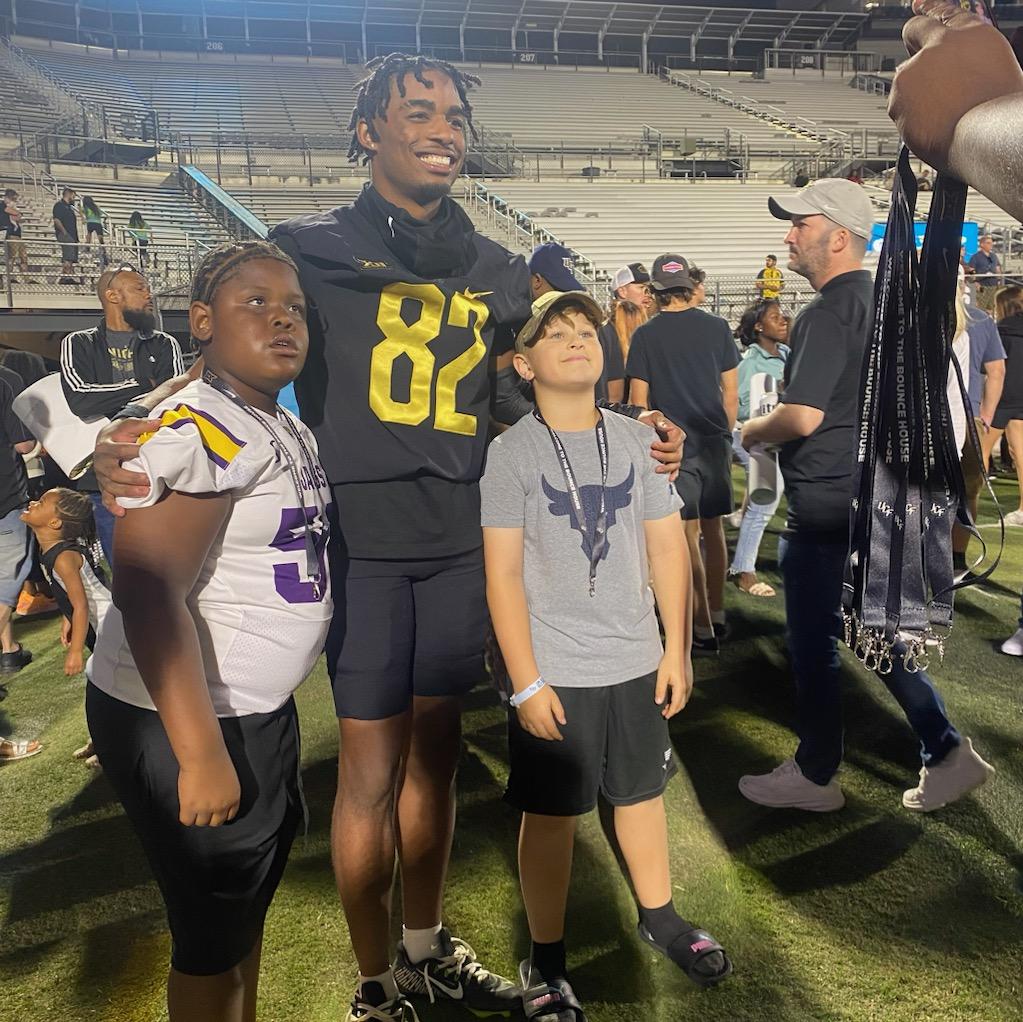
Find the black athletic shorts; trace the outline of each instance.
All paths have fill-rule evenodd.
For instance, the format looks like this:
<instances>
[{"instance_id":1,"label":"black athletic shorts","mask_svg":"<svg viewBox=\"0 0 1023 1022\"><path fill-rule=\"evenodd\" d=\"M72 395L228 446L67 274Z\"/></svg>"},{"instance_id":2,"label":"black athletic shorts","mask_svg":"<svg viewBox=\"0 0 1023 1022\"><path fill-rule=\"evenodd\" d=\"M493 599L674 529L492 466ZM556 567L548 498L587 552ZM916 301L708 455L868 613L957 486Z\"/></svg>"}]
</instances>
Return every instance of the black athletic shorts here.
<instances>
[{"instance_id":1,"label":"black athletic shorts","mask_svg":"<svg viewBox=\"0 0 1023 1022\"><path fill-rule=\"evenodd\" d=\"M299 773L299 728L293 699L273 713L219 719L223 736L241 784L241 805L236 819L220 827L185 827L179 822L178 765L158 714L114 699L90 683L85 697L89 731L103 767L141 841L166 905L172 940L172 964L177 971L190 975L214 975L227 971L247 958L260 936L266 914L280 880L303 812Z\"/></svg>"},{"instance_id":2,"label":"black athletic shorts","mask_svg":"<svg viewBox=\"0 0 1023 1022\"><path fill-rule=\"evenodd\" d=\"M684 520L709 519L723 516L731 513L733 509L733 499L731 474L732 446L730 437L700 437L698 450L691 455L685 453L676 483L677 489L684 502L682 516Z\"/></svg>"},{"instance_id":3,"label":"black athletic shorts","mask_svg":"<svg viewBox=\"0 0 1023 1022\"><path fill-rule=\"evenodd\" d=\"M521 728L516 710L510 708L508 725L510 772L505 800L518 810L538 815L580 816L594 809L599 791L610 805L634 805L660 796L677 770L667 725L655 700L656 672L624 683L596 688L556 688L568 724L560 727L562 742L537 738Z\"/></svg>"},{"instance_id":4,"label":"black athletic shorts","mask_svg":"<svg viewBox=\"0 0 1023 1022\"><path fill-rule=\"evenodd\" d=\"M414 561L348 558L340 545L334 545L331 554L332 586L335 608L326 646L337 716L367 720L385 719L405 712L415 696L463 696L484 677L483 652L488 622L482 548L454 556Z\"/></svg>"}]
</instances>

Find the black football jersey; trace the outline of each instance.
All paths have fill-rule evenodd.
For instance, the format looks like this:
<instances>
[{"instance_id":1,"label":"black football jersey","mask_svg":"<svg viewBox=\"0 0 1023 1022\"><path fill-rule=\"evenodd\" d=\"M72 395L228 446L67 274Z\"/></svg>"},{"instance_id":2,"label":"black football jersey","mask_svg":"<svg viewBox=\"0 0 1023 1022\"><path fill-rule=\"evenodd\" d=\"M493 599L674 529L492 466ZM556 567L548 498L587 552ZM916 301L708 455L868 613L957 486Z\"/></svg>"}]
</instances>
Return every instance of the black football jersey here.
<instances>
[{"instance_id":1,"label":"black football jersey","mask_svg":"<svg viewBox=\"0 0 1023 1022\"><path fill-rule=\"evenodd\" d=\"M336 491L343 534L353 556L432 556L470 548L466 541L449 543L453 523L443 521L446 499L464 510L453 518L467 520L478 511L478 484L487 443L490 399L489 356L512 347L515 331L529 316L529 280L525 260L465 226L470 255L459 276L424 279L401 263L364 196L353 205L290 220L274 228L269 238L295 259L309 304L310 351L305 368L295 386L302 418L315 432L324 468ZM403 521L401 536L379 522L365 522L368 517ZM373 531L392 533L388 544L368 540ZM413 487L381 485L393 482L416 483ZM473 543L479 543L477 516Z\"/></svg>"}]
</instances>

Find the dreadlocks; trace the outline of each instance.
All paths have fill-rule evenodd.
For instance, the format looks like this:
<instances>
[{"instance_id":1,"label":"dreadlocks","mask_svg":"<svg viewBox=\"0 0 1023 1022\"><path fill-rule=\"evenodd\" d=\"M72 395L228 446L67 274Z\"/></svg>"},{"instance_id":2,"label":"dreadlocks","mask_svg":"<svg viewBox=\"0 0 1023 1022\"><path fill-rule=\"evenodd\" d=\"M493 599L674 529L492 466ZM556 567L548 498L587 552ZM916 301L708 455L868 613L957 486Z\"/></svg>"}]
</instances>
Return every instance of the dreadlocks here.
<instances>
[{"instance_id":1,"label":"dreadlocks","mask_svg":"<svg viewBox=\"0 0 1023 1022\"><path fill-rule=\"evenodd\" d=\"M270 259L278 261L290 267L298 274L294 261L275 245L262 239L222 243L211 250L204 256L197 269L192 284L191 301L197 301L208 305L212 302L218 287L237 272L240 266L249 261L257 259Z\"/></svg>"},{"instance_id":2,"label":"dreadlocks","mask_svg":"<svg viewBox=\"0 0 1023 1022\"><path fill-rule=\"evenodd\" d=\"M467 96L469 90L482 84L478 77L462 72L446 61L397 53L392 53L385 57L374 58L365 65L370 72L356 87L356 102L348 127L352 134L349 152L349 161L368 163L373 154L364 148L358 140L357 127L361 120L371 125L374 118L386 119L387 108L390 97L391 80L395 80L400 96L405 97L404 78L411 73L419 83L429 87L433 84L425 79L425 71L434 70L448 76L455 85L472 138L476 138L472 118L472 108Z\"/></svg>"},{"instance_id":3,"label":"dreadlocks","mask_svg":"<svg viewBox=\"0 0 1023 1022\"><path fill-rule=\"evenodd\" d=\"M55 506L55 512L62 524L62 535L65 540L76 543L86 548L92 547L96 540L95 523L93 506L88 494L62 487L54 489L57 495Z\"/></svg>"}]
</instances>

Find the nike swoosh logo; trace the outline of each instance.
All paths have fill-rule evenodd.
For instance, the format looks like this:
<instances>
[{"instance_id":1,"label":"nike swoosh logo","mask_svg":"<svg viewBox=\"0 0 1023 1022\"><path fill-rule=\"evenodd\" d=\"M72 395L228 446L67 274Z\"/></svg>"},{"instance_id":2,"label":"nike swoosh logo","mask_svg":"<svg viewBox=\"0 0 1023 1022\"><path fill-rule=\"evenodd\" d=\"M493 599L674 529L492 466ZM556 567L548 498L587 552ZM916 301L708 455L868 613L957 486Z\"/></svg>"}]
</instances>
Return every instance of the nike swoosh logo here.
<instances>
[{"instance_id":1,"label":"nike swoosh logo","mask_svg":"<svg viewBox=\"0 0 1023 1022\"><path fill-rule=\"evenodd\" d=\"M431 984L432 984L448 995L452 1000L462 1000L464 996L464 992L460 983L454 987L450 987L441 981L434 975L430 975L429 978Z\"/></svg>"}]
</instances>

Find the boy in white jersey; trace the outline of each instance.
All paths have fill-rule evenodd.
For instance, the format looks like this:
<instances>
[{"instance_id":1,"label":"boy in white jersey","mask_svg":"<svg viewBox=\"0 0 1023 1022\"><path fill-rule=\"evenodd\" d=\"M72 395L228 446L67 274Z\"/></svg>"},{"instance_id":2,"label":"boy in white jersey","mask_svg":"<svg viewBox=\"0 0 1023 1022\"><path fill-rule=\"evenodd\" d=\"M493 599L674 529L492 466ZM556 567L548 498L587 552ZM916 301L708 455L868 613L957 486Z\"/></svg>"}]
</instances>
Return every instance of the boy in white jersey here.
<instances>
[{"instance_id":1,"label":"boy in white jersey","mask_svg":"<svg viewBox=\"0 0 1023 1022\"><path fill-rule=\"evenodd\" d=\"M719 943L676 913L672 901L663 792L676 769L666 720L683 708L691 691L691 574L675 490L648 462L642 425L623 416L605 415L594 405L594 385L602 370L599 306L584 292L542 295L516 341L515 368L534 388L537 408L491 444L481 489L488 604L512 685L509 737L510 773L506 800L522 812L519 851L520 882L532 941L530 957L519 966L525 1016L535 1022L585 1022L583 1011L568 980L564 928L576 819L594 808L600 792L614 808L615 830L639 904L639 936L677 964L697 985L714 985L732 970ZM654 606L655 592L666 643L662 650Z\"/></svg>"},{"instance_id":2,"label":"boy in white jersey","mask_svg":"<svg viewBox=\"0 0 1023 1022\"><path fill-rule=\"evenodd\" d=\"M277 404L277 393L301 371L308 345L303 294L292 261L265 241L222 245L204 258L193 283L190 328L205 354L204 374L154 410L162 426L147 438L133 467L148 476L152 490L145 498L121 498L129 513L116 523L114 609L105 619L88 671L87 714L97 753L140 838L164 897L173 941L167 1000L171 1022L247 1022L254 1019L263 924L302 814L298 725L292 693L308 674L323 646L332 610L324 561L329 493L311 432Z\"/></svg>"}]
</instances>

